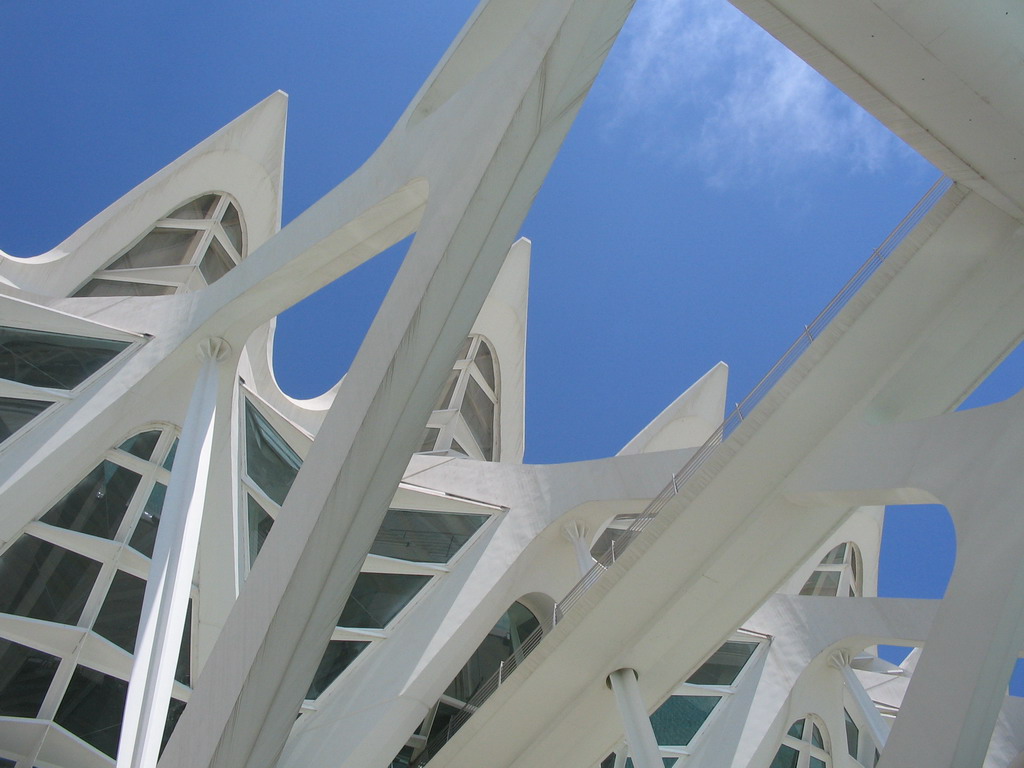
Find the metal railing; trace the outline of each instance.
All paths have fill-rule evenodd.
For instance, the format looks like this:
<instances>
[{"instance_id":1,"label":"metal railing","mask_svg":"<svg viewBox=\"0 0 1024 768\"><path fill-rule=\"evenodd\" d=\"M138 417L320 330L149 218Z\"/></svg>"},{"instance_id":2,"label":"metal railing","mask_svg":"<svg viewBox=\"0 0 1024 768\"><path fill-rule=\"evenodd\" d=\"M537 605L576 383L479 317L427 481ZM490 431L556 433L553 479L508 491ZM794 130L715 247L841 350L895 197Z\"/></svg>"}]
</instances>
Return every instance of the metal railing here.
<instances>
[{"instance_id":1,"label":"metal railing","mask_svg":"<svg viewBox=\"0 0 1024 768\"><path fill-rule=\"evenodd\" d=\"M797 339L682 468L672 475L671 480L583 577L554 607L549 631L562 620L617 559L716 452L718 448L739 426L829 324L953 184L951 179L944 177L938 180L828 304L804 330ZM418 768L426 764L497 689L540 642L544 634L544 627L538 627L512 656L500 665L498 671L478 689L462 709L452 717L445 729L431 739L413 764Z\"/></svg>"}]
</instances>

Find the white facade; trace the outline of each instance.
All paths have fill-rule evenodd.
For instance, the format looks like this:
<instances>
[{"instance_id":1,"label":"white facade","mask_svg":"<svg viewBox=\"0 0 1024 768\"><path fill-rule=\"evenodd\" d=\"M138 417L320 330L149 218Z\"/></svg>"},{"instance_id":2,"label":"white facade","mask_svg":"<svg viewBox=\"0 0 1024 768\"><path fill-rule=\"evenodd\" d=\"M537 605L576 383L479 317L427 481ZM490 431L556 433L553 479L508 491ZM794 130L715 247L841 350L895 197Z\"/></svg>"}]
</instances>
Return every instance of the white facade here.
<instances>
[{"instance_id":1,"label":"white facade","mask_svg":"<svg viewBox=\"0 0 1024 768\"><path fill-rule=\"evenodd\" d=\"M1024 643L1019 398L971 411L954 410L1024 336L1024 67L1024 20L1018 6L861 0L739 0L738 5L942 169L950 178L937 186L733 414L725 416L726 365L716 364L612 458L552 466L523 465L529 240L515 239L527 210L629 9L628 0L485 0L367 164L286 227L279 226L286 96L275 93L109 207L48 254L0 262L0 768L182 767L592 766L775 768L1022 765L1024 712L1005 687ZM276 315L413 233L406 258L349 372L333 390L306 402L287 397L276 384L271 357ZM944 503L958 531L957 566L942 602L876 597L884 503ZM898 668L876 657L880 643L916 648Z\"/></svg>"}]
</instances>

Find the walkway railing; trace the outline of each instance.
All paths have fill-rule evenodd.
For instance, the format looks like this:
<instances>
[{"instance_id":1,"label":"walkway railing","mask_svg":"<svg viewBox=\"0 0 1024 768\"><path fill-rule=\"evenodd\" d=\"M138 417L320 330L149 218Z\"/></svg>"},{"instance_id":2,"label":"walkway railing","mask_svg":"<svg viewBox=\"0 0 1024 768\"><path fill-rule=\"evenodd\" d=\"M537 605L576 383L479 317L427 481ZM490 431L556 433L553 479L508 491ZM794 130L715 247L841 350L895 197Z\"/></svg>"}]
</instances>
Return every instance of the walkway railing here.
<instances>
[{"instance_id":1,"label":"walkway railing","mask_svg":"<svg viewBox=\"0 0 1024 768\"><path fill-rule=\"evenodd\" d=\"M696 473L701 469L722 444L753 410L882 264L952 185L952 179L944 177L938 180L820 313L804 330L797 339L682 468L673 475L672 479L584 576L554 607L548 631L565 617L605 572ZM522 644L515 654L501 664L498 671L479 688L459 712L452 717L445 729L431 739L413 764L418 768L426 764L497 689L540 642L544 634L544 627L538 627Z\"/></svg>"}]
</instances>

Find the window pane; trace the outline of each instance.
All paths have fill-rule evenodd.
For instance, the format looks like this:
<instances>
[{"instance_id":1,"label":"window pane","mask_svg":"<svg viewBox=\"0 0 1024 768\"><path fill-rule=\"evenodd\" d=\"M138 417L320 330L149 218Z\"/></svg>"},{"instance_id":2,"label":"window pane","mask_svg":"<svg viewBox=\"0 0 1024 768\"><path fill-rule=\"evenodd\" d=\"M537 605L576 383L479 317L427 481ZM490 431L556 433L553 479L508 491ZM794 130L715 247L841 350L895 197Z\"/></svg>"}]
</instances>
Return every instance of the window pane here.
<instances>
[{"instance_id":1,"label":"window pane","mask_svg":"<svg viewBox=\"0 0 1024 768\"><path fill-rule=\"evenodd\" d=\"M468 457L469 455L468 451L456 440L453 439L451 443L451 450L459 453L463 455Z\"/></svg>"},{"instance_id":2,"label":"window pane","mask_svg":"<svg viewBox=\"0 0 1024 768\"><path fill-rule=\"evenodd\" d=\"M0 716L35 718L60 662L58 657L0 638Z\"/></svg>"},{"instance_id":3,"label":"window pane","mask_svg":"<svg viewBox=\"0 0 1024 768\"><path fill-rule=\"evenodd\" d=\"M787 745L781 745L772 762L769 768L796 768L799 755L798 751Z\"/></svg>"},{"instance_id":4,"label":"window pane","mask_svg":"<svg viewBox=\"0 0 1024 768\"><path fill-rule=\"evenodd\" d=\"M496 389L495 384L494 363L491 350L488 344L481 339L479 347L476 356L474 360L484 379L488 385L492 390Z\"/></svg>"},{"instance_id":5,"label":"window pane","mask_svg":"<svg viewBox=\"0 0 1024 768\"><path fill-rule=\"evenodd\" d=\"M815 571L807 581L800 591L800 595L836 596L838 589L840 577L840 571Z\"/></svg>"},{"instance_id":6,"label":"window pane","mask_svg":"<svg viewBox=\"0 0 1024 768\"><path fill-rule=\"evenodd\" d=\"M186 263L189 258L189 248L197 233L191 230L170 229L164 230L154 229L137 244L107 267L110 270L174 266Z\"/></svg>"},{"instance_id":7,"label":"window pane","mask_svg":"<svg viewBox=\"0 0 1024 768\"><path fill-rule=\"evenodd\" d=\"M246 429L246 469L249 476L266 495L278 504L283 504L286 496L301 465L301 460L298 456L250 402L246 400L245 407Z\"/></svg>"},{"instance_id":8,"label":"window pane","mask_svg":"<svg viewBox=\"0 0 1024 768\"><path fill-rule=\"evenodd\" d=\"M172 468L176 454L177 446L178 448L179 439L175 438L166 458L163 463L162 467L169 470Z\"/></svg>"},{"instance_id":9,"label":"window pane","mask_svg":"<svg viewBox=\"0 0 1024 768\"><path fill-rule=\"evenodd\" d=\"M757 647L757 643L730 641L723 644L686 682L701 685L732 685L741 670Z\"/></svg>"},{"instance_id":10,"label":"window pane","mask_svg":"<svg viewBox=\"0 0 1024 768\"><path fill-rule=\"evenodd\" d=\"M820 730L817 725L812 724L812 730L811 743L815 746L824 749L824 741Z\"/></svg>"},{"instance_id":11,"label":"window pane","mask_svg":"<svg viewBox=\"0 0 1024 768\"><path fill-rule=\"evenodd\" d=\"M490 461L493 456L493 441L494 403L471 375L467 384L465 399L461 411L471 432L476 440L486 460Z\"/></svg>"},{"instance_id":12,"label":"window pane","mask_svg":"<svg viewBox=\"0 0 1024 768\"><path fill-rule=\"evenodd\" d=\"M428 737L428 742L432 741L434 737L446 731L452 718L461 711L460 709L444 703L438 703L436 712Z\"/></svg>"},{"instance_id":13,"label":"window pane","mask_svg":"<svg viewBox=\"0 0 1024 768\"><path fill-rule=\"evenodd\" d=\"M437 428L427 428L424 433L418 452L428 452L433 450L438 436L441 430Z\"/></svg>"},{"instance_id":14,"label":"window pane","mask_svg":"<svg viewBox=\"0 0 1024 768\"><path fill-rule=\"evenodd\" d=\"M70 683L54 719L59 724L109 756L114 757L117 749L128 683L122 680L79 665L72 676Z\"/></svg>"},{"instance_id":15,"label":"window pane","mask_svg":"<svg viewBox=\"0 0 1024 768\"><path fill-rule=\"evenodd\" d=\"M200 263L200 270L207 284L211 284L225 275L235 264L221 245L215 240L211 240L208 248Z\"/></svg>"},{"instance_id":16,"label":"window pane","mask_svg":"<svg viewBox=\"0 0 1024 768\"><path fill-rule=\"evenodd\" d=\"M821 564L838 565L843 564L845 557L847 545L846 543L841 543L828 552L821 561Z\"/></svg>"},{"instance_id":17,"label":"window pane","mask_svg":"<svg viewBox=\"0 0 1024 768\"><path fill-rule=\"evenodd\" d=\"M160 430L153 430L137 434L130 437L121 444L118 448L133 455L146 460L150 459L161 434Z\"/></svg>"},{"instance_id":18,"label":"window pane","mask_svg":"<svg viewBox=\"0 0 1024 768\"><path fill-rule=\"evenodd\" d=\"M229 240L240 256L244 256L242 249L242 225L240 219L239 212L233 204L229 203L221 220L222 226Z\"/></svg>"},{"instance_id":19,"label":"window pane","mask_svg":"<svg viewBox=\"0 0 1024 768\"><path fill-rule=\"evenodd\" d=\"M94 279L88 282L73 295L77 297L145 296L156 296L173 294L177 290L175 286L114 280Z\"/></svg>"},{"instance_id":20,"label":"window pane","mask_svg":"<svg viewBox=\"0 0 1024 768\"><path fill-rule=\"evenodd\" d=\"M28 535L23 535L0 556L0 583L5 587L0 592L0 612L73 625L77 622L100 569L100 563Z\"/></svg>"},{"instance_id":21,"label":"window pane","mask_svg":"<svg viewBox=\"0 0 1024 768\"><path fill-rule=\"evenodd\" d=\"M787 731L787 735L797 738L802 740L805 723L805 719L801 719L794 722Z\"/></svg>"},{"instance_id":22,"label":"window pane","mask_svg":"<svg viewBox=\"0 0 1024 768\"><path fill-rule=\"evenodd\" d=\"M47 401L0 397L0 442L4 441L53 403Z\"/></svg>"},{"instance_id":23,"label":"window pane","mask_svg":"<svg viewBox=\"0 0 1024 768\"><path fill-rule=\"evenodd\" d=\"M650 718L659 745L668 746L687 746L693 737L707 718L721 697L715 696L671 696Z\"/></svg>"},{"instance_id":24,"label":"window pane","mask_svg":"<svg viewBox=\"0 0 1024 768\"><path fill-rule=\"evenodd\" d=\"M175 680L185 685L191 685L190 668L191 632L192 622L192 601L190 598L188 605L186 614L175 672Z\"/></svg>"},{"instance_id":25,"label":"window pane","mask_svg":"<svg viewBox=\"0 0 1024 768\"><path fill-rule=\"evenodd\" d=\"M394 509L389 509L369 551L373 554L415 562L446 563L487 520L487 515L454 514Z\"/></svg>"},{"instance_id":26,"label":"window pane","mask_svg":"<svg viewBox=\"0 0 1024 768\"><path fill-rule=\"evenodd\" d=\"M146 585L146 581L122 571L117 570L102 606L93 626L94 631L130 653L134 651Z\"/></svg>"},{"instance_id":27,"label":"window pane","mask_svg":"<svg viewBox=\"0 0 1024 768\"><path fill-rule=\"evenodd\" d=\"M127 346L128 342L101 339L64 334L4 327L0 326L0 377L31 386L65 389L73 389L105 365Z\"/></svg>"},{"instance_id":28,"label":"window pane","mask_svg":"<svg viewBox=\"0 0 1024 768\"><path fill-rule=\"evenodd\" d=\"M169 214L166 218L183 219L202 219L207 218L215 205L219 196L215 194L207 194L187 203Z\"/></svg>"},{"instance_id":29,"label":"window pane","mask_svg":"<svg viewBox=\"0 0 1024 768\"><path fill-rule=\"evenodd\" d=\"M273 524L274 520L253 497L247 494L248 504L248 529L249 565L252 566L268 535Z\"/></svg>"},{"instance_id":30,"label":"window pane","mask_svg":"<svg viewBox=\"0 0 1024 768\"><path fill-rule=\"evenodd\" d=\"M355 659L370 643L361 641L330 641L327 647L312 681L306 695L306 699L317 699L323 692Z\"/></svg>"},{"instance_id":31,"label":"window pane","mask_svg":"<svg viewBox=\"0 0 1024 768\"><path fill-rule=\"evenodd\" d=\"M171 697L169 705L168 712L162 737L160 753L162 755L163 750L172 734L177 723L187 703Z\"/></svg>"},{"instance_id":32,"label":"window pane","mask_svg":"<svg viewBox=\"0 0 1024 768\"><path fill-rule=\"evenodd\" d=\"M158 528L161 516L167 488L162 483L155 483L134 530L129 543L135 549L148 557L152 557Z\"/></svg>"},{"instance_id":33,"label":"window pane","mask_svg":"<svg viewBox=\"0 0 1024 768\"><path fill-rule=\"evenodd\" d=\"M844 709L845 723L848 751L851 757L858 758L859 734L859 729L852 719L848 711Z\"/></svg>"},{"instance_id":34,"label":"window pane","mask_svg":"<svg viewBox=\"0 0 1024 768\"><path fill-rule=\"evenodd\" d=\"M535 615L521 603L515 601L497 622L447 688L445 694L461 701L467 701L474 695L481 685L493 676L503 662L518 651L523 643L540 625Z\"/></svg>"},{"instance_id":35,"label":"window pane","mask_svg":"<svg viewBox=\"0 0 1024 768\"><path fill-rule=\"evenodd\" d=\"M813 756L809 758L809 768L826 768L826 763L822 760Z\"/></svg>"},{"instance_id":36,"label":"window pane","mask_svg":"<svg viewBox=\"0 0 1024 768\"><path fill-rule=\"evenodd\" d=\"M137 473L105 460L95 468L41 518L42 522L99 537L113 538L117 531L141 478Z\"/></svg>"},{"instance_id":37,"label":"window pane","mask_svg":"<svg viewBox=\"0 0 1024 768\"><path fill-rule=\"evenodd\" d=\"M338 621L338 626L361 628L384 628L420 590L432 577L420 575L364 573L358 575L349 599Z\"/></svg>"},{"instance_id":38,"label":"window pane","mask_svg":"<svg viewBox=\"0 0 1024 768\"><path fill-rule=\"evenodd\" d=\"M454 370L449 373L448 378L442 388L438 401L436 402L434 410L444 410L450 408L452 396L459 377L460 371Z\"/></svg>"}]
</instances>

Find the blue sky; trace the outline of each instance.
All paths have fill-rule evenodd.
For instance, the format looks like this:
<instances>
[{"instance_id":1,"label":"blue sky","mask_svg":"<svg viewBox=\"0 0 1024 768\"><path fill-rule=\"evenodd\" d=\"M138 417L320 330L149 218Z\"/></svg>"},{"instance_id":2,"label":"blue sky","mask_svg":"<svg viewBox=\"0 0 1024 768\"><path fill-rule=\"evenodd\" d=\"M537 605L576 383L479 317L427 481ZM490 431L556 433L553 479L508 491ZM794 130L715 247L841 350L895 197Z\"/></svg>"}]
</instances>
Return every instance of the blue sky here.
<instances>
[{"instance_id":1,"label":"blue sky","mask_svg":"<svg viewBox=\"0 0 1024 768\"><path fill-rule=\"evenodd\" d=\"M939 175L937 171L731 6L716 0L639 0L521 231L533 240L527 392L527 462L559 462L611 455L719 359L731 365L730 404L741 399ZM71 4L38 0L0 6L0 89L7 119L0 121L0 249L22 257L47 250L119 196L276 89L290 93L283 218L290 220L357 168L383 138L475 6L474 0L367 3L127 3ZM393 252L371 263L280 320L278 374L289 393L305 397L326 390L345 371L401 257ZM937 597L951 568L951 544L943 511L900 510L886 527L882 593ZM337 349L321 353L306 332L311 322L328 322L338 337ZM976 405L1011 394L1011 377L993 381Z\"/></svg>"}]
</instances>

